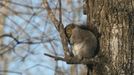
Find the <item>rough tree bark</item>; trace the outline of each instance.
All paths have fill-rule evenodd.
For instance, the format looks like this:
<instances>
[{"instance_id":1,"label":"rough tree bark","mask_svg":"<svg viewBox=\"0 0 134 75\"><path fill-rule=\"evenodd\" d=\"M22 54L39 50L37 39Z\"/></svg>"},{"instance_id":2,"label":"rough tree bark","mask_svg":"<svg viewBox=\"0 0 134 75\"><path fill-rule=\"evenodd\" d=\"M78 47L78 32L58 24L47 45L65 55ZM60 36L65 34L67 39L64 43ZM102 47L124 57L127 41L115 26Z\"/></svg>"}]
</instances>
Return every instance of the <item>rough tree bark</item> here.
<instances>
[{"instance_id":1,"label":"rough tree bark","mask_svg":"<svg viewBox=\"0 0 134 75\"><path fill-rule=\"evenodd\" d=\"M88 21L89 27L96 26L101 34L100 41L100 48L99 59L100 63L95 66L94 70L96 74L94 75L134 75L134 37L134 0L87 0L86 11L86 13L88 17Z\"/></svg>"}]
</instances>

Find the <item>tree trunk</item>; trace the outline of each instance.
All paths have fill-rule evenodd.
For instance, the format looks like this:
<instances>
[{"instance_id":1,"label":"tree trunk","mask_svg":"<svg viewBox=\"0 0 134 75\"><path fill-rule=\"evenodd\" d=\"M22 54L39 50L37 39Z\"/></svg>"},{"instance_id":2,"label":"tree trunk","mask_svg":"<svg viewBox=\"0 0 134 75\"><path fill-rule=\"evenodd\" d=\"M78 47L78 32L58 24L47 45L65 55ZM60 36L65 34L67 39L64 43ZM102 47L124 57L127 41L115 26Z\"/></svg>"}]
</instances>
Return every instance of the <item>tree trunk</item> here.
<instances>
[{"instance_id":1,"label":"tree trunk","mask_svg":"<svg viewBox=\"0 0 134 75\"><path fill-rule=\"evenodd\" d=\"M132 62L134 57L133 53L134 49L134 0L87 0L87 9L88 23L90 27L95 26L97 26L98 29L101 34L100 41L100 46L99 59L100 63L96 65L96 68L94 68L96 75L134 75L134 62Z\"/></svg>"}]
</instances>

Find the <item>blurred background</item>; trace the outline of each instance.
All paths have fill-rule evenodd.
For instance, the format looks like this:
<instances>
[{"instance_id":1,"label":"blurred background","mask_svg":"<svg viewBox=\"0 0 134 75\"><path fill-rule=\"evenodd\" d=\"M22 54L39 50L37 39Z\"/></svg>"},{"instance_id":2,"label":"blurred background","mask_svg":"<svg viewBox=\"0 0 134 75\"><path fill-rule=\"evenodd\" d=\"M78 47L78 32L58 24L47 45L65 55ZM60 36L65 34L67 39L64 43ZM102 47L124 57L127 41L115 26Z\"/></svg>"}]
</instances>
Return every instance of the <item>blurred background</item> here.
<instances>
[{"instance_id":1,"label":"blurred background","mask_svg":"<svg viewBox=\"0 0 134 75\"><path fill-rule=\"evenodd\" d=\"M44 55L44 53L47 53L55 56L59 56L64 57L64 53L59 34L48 15L49 14L46 7L45 6L45 2L47 1L55 17L59 20L59 0L0 0L0 75L84 75L80 73L80 69L81 69L85 68L81 65L69 65L64 62L60 61L56 61L53 59ZM61 0L62 6L61 8L62 12L62 21L64 25L64 27L68 25L67 24L71 23L86 24L86 17L83 13L83 0Z\"/></svg>"}]
</instances>

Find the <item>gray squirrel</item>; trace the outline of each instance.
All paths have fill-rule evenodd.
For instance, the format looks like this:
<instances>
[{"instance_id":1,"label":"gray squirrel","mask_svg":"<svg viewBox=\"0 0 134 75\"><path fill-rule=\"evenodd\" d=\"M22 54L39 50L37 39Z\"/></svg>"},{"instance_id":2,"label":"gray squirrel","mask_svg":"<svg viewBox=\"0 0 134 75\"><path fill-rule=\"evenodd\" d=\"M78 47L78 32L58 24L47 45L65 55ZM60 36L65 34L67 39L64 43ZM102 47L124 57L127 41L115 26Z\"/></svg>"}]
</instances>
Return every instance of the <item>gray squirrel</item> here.
<instances>
[{"instance_id":1,"label":"gray squirrel","mask_svg":"<svg viewBox=\"0 0 134 75\"><path fill-rule=\"evenodd\" d=\"M87 59L91 59L95 57L97 55L98 51L97 46L98 48L98 40L96 36L93 32L88 29L89 28L83 25L71 24L69 24L65 29L65 33L68 39L70 44L72 47L72 51L75 57L76 57L80 60ZM93 68L93 64L87 64L88 70L87 75L89 75L89 69L92 73Z\"/></svg>"}]
</instances>

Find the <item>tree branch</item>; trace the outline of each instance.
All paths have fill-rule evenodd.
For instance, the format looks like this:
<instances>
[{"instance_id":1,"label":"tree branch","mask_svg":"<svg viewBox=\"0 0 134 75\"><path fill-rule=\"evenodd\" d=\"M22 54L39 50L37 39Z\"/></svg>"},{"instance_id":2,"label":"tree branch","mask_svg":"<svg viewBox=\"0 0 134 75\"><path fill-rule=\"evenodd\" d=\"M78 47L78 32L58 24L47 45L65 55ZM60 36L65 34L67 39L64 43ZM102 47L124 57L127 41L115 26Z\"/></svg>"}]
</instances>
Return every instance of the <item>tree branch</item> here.
<instances>
[{"instance_id":1,"label":"tree branch","mask_svg":"<svg viewBox=\"0 0 134 75\"><path fill-rule=\"evenodd\" d=\"M99 58L93 59L83 59L81 60L76 57L71 57L69 56L66 58L54 56L46 53L43 54L49 57L54 58L57 62L59 60L64 61L68 64L96 64L100 62L97 60Z\"/></svg>"},{"instance_id":2,"label":"tree branch","mask_svg":"<svg viewBox=\"0 0 134 75\"><path fill-rule=\"evenodd\" d=\"M46 53L43 54L49 57L54 58L56 61L59 60L65 61L65 59L61 57L57 57Z\"/></svg>"},{"instance_id":3,"label":"tree branch","mask_svg":"<svg viewBox=\"0 0 134 75\"><path fill-rule=\"evenodd\" d=\"M43 42L42 41L36 42L30 40L30 39L27 41L21 41L15 37L11 34L2 34L1 36L0 34L0 38L8 37L13 39L17 44L38 44L46 42L53 40L57 40L55 39L53 39L47 40Z\"/></svg>"},{"instance_id":4,"label":"tree branch","mask_svg":"<svg viewBox=\"0 0 134 75\"><path fill-rule=\"evenodd\" d=\"M47 1L45 1L43 5L44 5L44 6L48 12L48 15L51 20L54 24L56 28L60 35L62 44L63 46L65 57L69 56L68 55L69 50L68 47L67 39L64 32L64 28L63 24L58 21L52 11Z\"/></svg>"}]
</instances>

